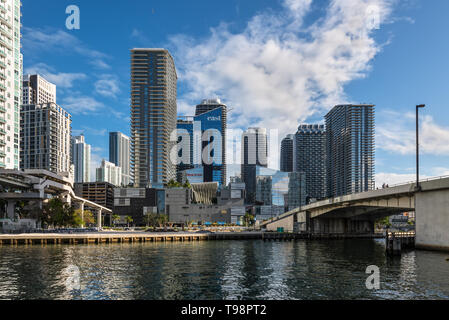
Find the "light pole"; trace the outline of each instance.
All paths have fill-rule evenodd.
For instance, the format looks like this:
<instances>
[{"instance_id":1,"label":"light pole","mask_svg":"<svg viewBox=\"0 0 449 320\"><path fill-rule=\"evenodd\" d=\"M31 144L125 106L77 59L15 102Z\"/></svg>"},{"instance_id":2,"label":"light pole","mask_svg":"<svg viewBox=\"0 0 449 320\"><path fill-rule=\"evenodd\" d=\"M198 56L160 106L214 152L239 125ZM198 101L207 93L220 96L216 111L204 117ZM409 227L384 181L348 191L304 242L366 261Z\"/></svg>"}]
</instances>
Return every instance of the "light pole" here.
<instances>
[{"instance_id":1,"label":"light pole","mask_svg":"<svg viewBox=\"0 0 449 320\"><path fill-rule=\"evenodd\" d=\"M419 110L420 108L424 108L426 106L423 104L421 105L417 105L416 108L416 176L416 190L417 192L421 191L421 187L419 181Z\"/></svg>"}]
</instances>

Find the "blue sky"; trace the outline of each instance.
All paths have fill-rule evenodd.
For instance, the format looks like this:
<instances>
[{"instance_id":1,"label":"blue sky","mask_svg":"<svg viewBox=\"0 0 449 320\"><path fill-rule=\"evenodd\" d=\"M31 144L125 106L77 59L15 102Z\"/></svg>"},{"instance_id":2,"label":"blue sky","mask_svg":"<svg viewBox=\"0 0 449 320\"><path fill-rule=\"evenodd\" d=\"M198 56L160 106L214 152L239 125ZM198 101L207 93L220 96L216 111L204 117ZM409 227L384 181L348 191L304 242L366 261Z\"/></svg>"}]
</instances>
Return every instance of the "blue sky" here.
<instances>
[{"instance_id":1,"label":"blue sky","mask_svg":"<svg viewBox=\"0 0 449 320\"><path fill-rule=\"evenodd\" d=\"M136 47L166 47L173 54L178 71L178 113L192 113L194 105L204 98L218 96L233 108L229 125L233 128L245 128L254 124L279 130L281 135L294 132L300 122L320 122L327 111L334 105L347 102L375 103L377 132L376 167L378 184L413 180L415 167L414 146L414 105L422 103L429 105L422 113L422 175L426 177L449 174L449 111L445 104L449 99L449 42L447 37L449 4L448 0L333 0L271 0L244 1L234 0L154 1L132 0L124 2L100 0L90 1L22 0L24 72L39 72L58 85L58 104L72 112L74 133L84 133L93 150L94 166L108 156L108 131L121 131L129 135L129 49ZM81 30L65 29L66 7L73 4L81 9ZM366 16L369 9L375 7L375 16Z\"/></svg>"}]
</instances>

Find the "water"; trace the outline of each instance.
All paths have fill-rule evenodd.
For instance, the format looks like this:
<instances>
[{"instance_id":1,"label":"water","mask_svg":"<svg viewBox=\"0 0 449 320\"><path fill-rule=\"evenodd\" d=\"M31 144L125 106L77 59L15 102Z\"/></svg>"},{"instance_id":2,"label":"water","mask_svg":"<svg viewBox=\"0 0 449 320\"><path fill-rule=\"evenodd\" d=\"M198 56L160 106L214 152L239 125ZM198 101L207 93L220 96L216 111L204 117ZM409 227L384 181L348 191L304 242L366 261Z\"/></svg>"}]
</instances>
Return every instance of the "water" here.
<instances>
[{"instance_id":1,"label":"water","mask_svg":"<svg viewBox=\"0 0 449 320\"><path fill-rule=\"evenodd\" d=\"M449 299L449 254L420 251L413 251L396 258L385 257L383 242L374 240L347 240L327 242L307 242L219 241L183 243L160 243L60 246L0 247L0 299L205 299L402 299ZM365 272L368 265L378 265L381 273L381 289L372 291L366 289L365 282L368 276ZM80 290L71 290L66 284L67 274L64 270L71 265L78 266L80 273Z\"/></svg>"}]
</instances>

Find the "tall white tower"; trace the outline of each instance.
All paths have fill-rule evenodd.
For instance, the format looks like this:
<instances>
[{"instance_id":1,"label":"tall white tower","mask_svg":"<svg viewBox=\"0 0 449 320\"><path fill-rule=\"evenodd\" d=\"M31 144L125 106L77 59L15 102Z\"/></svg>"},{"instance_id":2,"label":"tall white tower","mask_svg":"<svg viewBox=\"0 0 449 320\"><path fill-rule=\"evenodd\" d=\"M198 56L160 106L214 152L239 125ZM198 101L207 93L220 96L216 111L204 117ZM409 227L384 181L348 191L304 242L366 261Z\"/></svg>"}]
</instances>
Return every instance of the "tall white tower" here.
<instances>
[{"instance_id":1,"label":"tall white tower","mask_svg":"<svg viewBox=\"0 0 449 320\"><path fill-rule=\"evenodd\" d=\"M19 169L19 163L20 151L19 147L20 139L20 107L22 103L22 80L23 58L21 52L21 4L20 0L2 0L0 3L0 168L15 169Z\"/></svg>"}]
</instances>

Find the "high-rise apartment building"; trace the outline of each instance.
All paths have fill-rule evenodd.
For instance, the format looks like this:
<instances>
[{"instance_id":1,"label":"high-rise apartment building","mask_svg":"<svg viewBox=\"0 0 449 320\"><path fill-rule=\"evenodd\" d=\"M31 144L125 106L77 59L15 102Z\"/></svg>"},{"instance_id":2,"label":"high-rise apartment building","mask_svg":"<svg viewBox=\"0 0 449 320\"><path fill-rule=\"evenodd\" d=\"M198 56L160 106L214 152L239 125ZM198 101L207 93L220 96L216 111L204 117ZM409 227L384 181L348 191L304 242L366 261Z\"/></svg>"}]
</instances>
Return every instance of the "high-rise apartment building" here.
<instances>
[{"instance_id":1,"label":"high-rise apartment building","mask_svg":"<svg viewBox=\"0 0 449 320\"><path fill-rule=\"evenodd\" d=\"M241 171L242 180L246 185L246 203L254 203L256 199L256 191L257 167L267 167L268 163L268 149L267 130L263 128L250 128L242 134L241 150L242 154Z\"/></svg>"},{"instance_id":2,"label":"high-rise apartment building","mask_svg":"<svg viewBox=\"0 0 449 320\"><path fill-rule=\"evenodd\" d=\"M176 141L171 141L170 136L176 130L177 112L177 75L173 58L166 49L131 49L131 169L135 187L159 186L172 180L176 179L176 164L171 161L170 152L176 145Z\"/></svg>"},{"instance_id":3,"label":"high-rise apartment building","mask_svg":"<svg viewBox=\"0 0 449 320\"><path fill-rule=\"evenodd\" d=\"M118 167L113 163L103 160L101 164L101 167L96 169L96 182L107 182L113 185L120 187L122 184L122 171L121 167Z\"/></svg>"},{"instance_id":4,"label":"high-rise apartment building","mask_svg":"<svg viewBox=\"0 0 449 320\"><path fill-rule=\"evenodd\" d=\"M72 164L74 165L74 169L75 183L84 183L91 182L91 176L90 178L91 170L91 146L85 142L85 138L84 135L72 137L71 142L71 150Z\"/></svg>"},{"instance_id":5,"label":"high-rise apartment building","mask_svg":"<svg viewBox=\"0 0 449 320\"><path fill-rule=\"evenodd\" d=\"M326 116L327 144L327 191L329 197L333 197L372 190L375 188L374 172L375 170L375 114L375 105L337 105Z\"/></svg>"},{"instance_id":6,"label":"high-rise apartment building","mask_svg":"<svg viewBox=\"0 0 449 320\"><path fill-rule=\"evenodd\" d=\"M294 145L295 135L287 135L287 137L283 139L281 143L280 162L280 171L285 172L293 172L294 170L293 166L294 160Z\"/></svg>"},{"instance_id":7,"label":"high-rise apartment building","mask_svg":"<svg viewBox=\"0 0 449 320\"><path fill-rule=\"evenodd\" d=\"M312 124L304 124L299 126L297 133L295 134L294 147L293 167L295 172L301 172L305 173L306 179L306 194L309 199L322 199L326 198L326 133L324 125Z\"/></svg>"},{"instance_id":8,"label":"high-rise apartment building","mask_svg":"<svg viewBox=\"0 0 449 320\"><path fill-rule=\"evenodd\" d=\"M46 103L48 104L28 105L22 105L21 110L21 129L20 133L21 137L21 151L20 153L22 169L45 169L57 173L65 173L70 172L71 160L71 115L61 107L54 103Z\"/></svg>"},{"instance_id":9,"label":"high-rise apartment building","mask_svg":"<svg viewBox=\"0 0 449 320\"><path fill-rule=\"evenodd\" d=\"M13 169L18 169L20 166L20 117L22 101L22 90L23 58L21 52L21 4L20 0L2 0L0 4L0 22L1 26L0 31L0 168Z\"/></svg>"},{"instance_id":10,"label":"high-rise apartment building","mask_svg":"<svg viewBox=\"0 0 449 320\"><path fill-rule=\"evenodd\" d=\"M25 75L23 81L23 105L30 104L57 103L56 98L56 86L39 75Z\"/></svg>"},{"instance_id":11,"label":"high-rise apartment building","mask_svg":"<svg viewBox=\"0 0 449 320\"><path fill-rule=\"evenodd\" d=\"M121 168L121 185L127 186L131 183L130 168L130 138L124 134L120 132L111 132L109 136L109 162L110 162Z\"/></svg>"}]
</instances>

